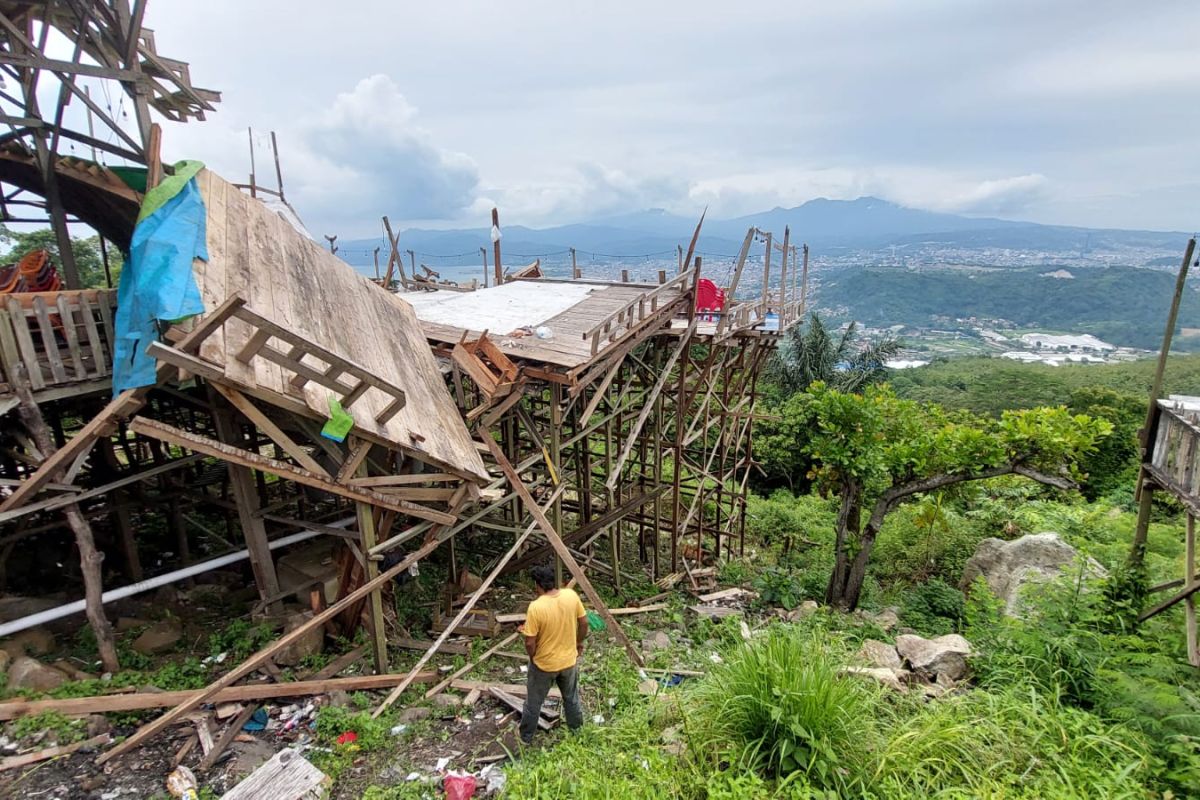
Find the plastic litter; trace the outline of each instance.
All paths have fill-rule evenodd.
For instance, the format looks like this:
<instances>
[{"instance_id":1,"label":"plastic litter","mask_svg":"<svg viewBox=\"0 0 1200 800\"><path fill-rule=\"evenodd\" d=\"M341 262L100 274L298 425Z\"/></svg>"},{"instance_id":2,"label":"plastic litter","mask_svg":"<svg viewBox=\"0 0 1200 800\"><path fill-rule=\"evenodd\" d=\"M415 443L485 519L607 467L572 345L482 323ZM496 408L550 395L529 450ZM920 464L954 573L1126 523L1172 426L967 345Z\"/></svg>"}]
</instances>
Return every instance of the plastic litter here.
<instances>
[{"instance_id":1,"label":"plastic litter","mask_svg":"<svg viewBox=\"0 0 1200 800\"><path fill-rule=\"evenodd\" d=\"M545 340L553 338L553 332L551 328L544 326L538 326L535 331L537 338Z\"/></svg>"},{"instance_id":2,"label":"plastic litter","mask_svg":"<svg viewBox=\"0 0 1200 800\"><path fill-rule=\"evenodd\" d=\"M477 785L477 781L474 775L460 771L451 771L444 776L443 783L447 800L468 800L474 796Z\"/></svg>"},{"instance_id":3,"label":"plastic litter","mask_svg":"<svg viewBox=\"0 0 1200 800\"><path fill-rule=\"evenodd\" d=\"M180 766L168 775L166 782L167 790L172 797L184 800L198 800L198 782L195 776L189 768L184 766Z\"/></svg>"},{"instance_id":4,"label":"plastic litter","mask_svg":"<svg viewBox=\"0 0 1200 800\"><path fill-rule=\"evenodd\" d=\"M595 611L589 610L587 613L587 617L589 629L594 632L603 631L606 626L602 617Z\"/></svg>"},{"instance_id":5,"label":"plastic litter","mask_svg":"<svg viewBox=\"0 0 1200 800\"><path fill-rule=\"evenodd\" d=\"M391 735L396 736L401 735L407 731L409 725L401 723L397 725L390 729Z\"/></svg>"},{"instance_id":6,"label":"plastic litter","mask_svg":"<svg viewBox=\"0 0 1200 800\"><path fill-rule=\"evenodd\" d=\"M260 706L243 726L243 730L249 732L254 732L261 731L265 729L269 720L268 711L264 708Z\"/></svg>"},{"instance_id":7,"label":"plastic litter","mask_svg":"<svg viewBox=\"0 0 1200 800\"><path fill-rule=\"evenodd\" d=\"M337 739L337 743L340 745L352 744L357 741L357 734L353 731L344 731Z\"/></svg>"}]
</instances>

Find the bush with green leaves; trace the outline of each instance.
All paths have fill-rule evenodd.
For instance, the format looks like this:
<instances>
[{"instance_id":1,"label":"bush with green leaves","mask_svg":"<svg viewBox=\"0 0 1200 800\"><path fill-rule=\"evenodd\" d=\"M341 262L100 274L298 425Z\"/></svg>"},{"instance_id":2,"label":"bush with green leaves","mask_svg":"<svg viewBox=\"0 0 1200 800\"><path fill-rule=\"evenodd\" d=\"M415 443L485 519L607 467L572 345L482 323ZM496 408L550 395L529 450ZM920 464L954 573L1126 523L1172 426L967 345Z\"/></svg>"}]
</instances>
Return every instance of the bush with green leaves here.
<instances>
[{"instance_id":1,"label":"bush with green leaves","mask_svg":"<svg viewBox=\"0 0 1200 800\"><path fill-rule=\"evenodd\" d=\"M935 577L924 583L918 584L905 592L901 606L900 619L903 624L921 632L925 635L940 635L957 631L961 624L964 612L964 597L961 591L942 580Z\"/></svg>"},{"instance_id":2,"label":"bush with green leaves","mask_svg":"<svg viewBox=\"0 0 1200 800\"><path fill-rule=\"evenodd\" d=\"M727 762L766 776L785 778L797 772L814 787L846 793L860 788L866 775L873 738L873 708L877 702L877 690L869 684L838 673L844 654L834 652L827 640L797 628L775 625L763 635L727 654L725 662L714 669L696 690L689 705L689 725L716 763Z\"/></svg>"}]
</instances>

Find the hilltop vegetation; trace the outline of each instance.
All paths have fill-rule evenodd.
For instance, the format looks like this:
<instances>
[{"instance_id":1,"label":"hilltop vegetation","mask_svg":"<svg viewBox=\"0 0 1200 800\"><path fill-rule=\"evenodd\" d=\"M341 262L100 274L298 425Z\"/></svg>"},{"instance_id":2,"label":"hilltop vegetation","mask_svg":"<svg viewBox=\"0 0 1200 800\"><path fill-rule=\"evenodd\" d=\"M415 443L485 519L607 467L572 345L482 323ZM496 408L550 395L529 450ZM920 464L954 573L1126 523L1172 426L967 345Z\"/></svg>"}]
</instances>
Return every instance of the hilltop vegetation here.
<instances>
[{"instance_id":1,"label":"hilltop vegetation","mask_svg":"<svg viewBox=\"0 0 1200 800\"><path fill-rule=\"evenodd\" d=\"M1072 280L1042 276L1056 269L1052 265L1032 268L996 269L919 269L852 267L825 274L815 298L820 307L870 326L954 327L956 319L1004 319L1019 326L1091 334L1117 345L1155 350L1161 344L1162 328L1174 290L1175 276L1172 272L1128 267L1087 268L1071 267ZM1200 294L1190 288L1185 294L1179 317L1182 329L1200 326ZM1176 340L1178 349L1195 348L1195 342L1189 337Z\"/></svg>"}]
</instances>

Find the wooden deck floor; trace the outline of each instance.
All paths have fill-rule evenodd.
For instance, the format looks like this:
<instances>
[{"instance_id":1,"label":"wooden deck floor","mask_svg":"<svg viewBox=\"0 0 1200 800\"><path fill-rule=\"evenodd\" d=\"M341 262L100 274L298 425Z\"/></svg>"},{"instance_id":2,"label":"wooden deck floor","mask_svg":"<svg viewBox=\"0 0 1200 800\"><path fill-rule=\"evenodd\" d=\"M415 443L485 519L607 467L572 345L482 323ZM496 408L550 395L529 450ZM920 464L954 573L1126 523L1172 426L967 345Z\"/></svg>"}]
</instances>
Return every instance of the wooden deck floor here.
<instances>
[{"instance_id":1,"label":"wooden deck floor","mask_svg":"<svg viewBox=\"0 0 1200 800\"><path fill-rule=\"evenodd\" d=\"M564 286L576 291L580 286L590 286L592 290L564 310L547 317L544 312L545 304L531 302L529 317L523 324L533 327L544 326L551 330L552 338L542 339L533 336L511 337L512 330L496 330L487 328L488 319L482 315L478 324L466 327L435 321L439 316L418 306L416 311L426 335L431 340L448 343L458 343L465 332L471 339L488 329L489 336L506 355L515 358L539 362L570 370L581 367L605 355L607 349L602 344L597 354L593 355L590 341L583 338L584 334L611 315L654 288L640 285L583 284L547 281L522 281L469 293L455 293L438 304L443 310L456 304L476 303L492 294L499 296L533 292L551 294L564 291ZM665 301L679 296L675 293Z\"/></svg>"}]
</instances>

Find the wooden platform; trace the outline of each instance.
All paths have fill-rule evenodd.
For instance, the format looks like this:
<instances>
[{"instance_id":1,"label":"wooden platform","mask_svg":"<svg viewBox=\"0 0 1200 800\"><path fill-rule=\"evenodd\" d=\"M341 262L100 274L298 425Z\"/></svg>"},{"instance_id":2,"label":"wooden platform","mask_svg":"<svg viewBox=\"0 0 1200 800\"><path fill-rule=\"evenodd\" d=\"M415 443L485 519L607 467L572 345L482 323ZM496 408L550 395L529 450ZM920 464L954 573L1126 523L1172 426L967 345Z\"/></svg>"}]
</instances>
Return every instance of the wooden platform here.
<instances>
[{"instance_id":1,"label":"wooden platform","mask_svg":"<svg viewBox=\"0 0 1200 800\"><path fill-rule=\"evenodd\" d=\"M604 356L620 342L603 343L594 353L592 342L584 336L606 319L661 287L635 284L610 284L539 280L523 280L469 293L435 292L436 302L413 300L424 334L431 340L451 344L459 342L465 333L470 340L487 330L491 340L509 357L558 367L574 371ZM510 335L520 325L549 328L552 334L550 339ZM665 308L683 297L677 289L670 288L660 300L660 307ZM480 307L484 311L476 315L477 323L467 323L471 316L457 311ZM556 292L573 302L553 303ZM490 306L504 309L502 313L490 314L485 310ZM520 314L521 302L526 304L528 314ZM488 327L498 321L504 329Z\"/></svg>"},{"instance_id":2,"label":"wooden platform","mask_svg":"<svg viewBox=\"0 0 1200 800\"><path fill-rule=\"evenodd\" d=\"M245 299L247 309L404 391L406 402L400 410L388 412L394 398L376 388L368 389L348 410L356 422L355 434L407 452L421 460L457 474L483 480L488 476L468 431L448 392L411 306L378 287L296 229L276 213L206 169L197 178L207 208L209 262L195 261L195 276L207 309L212 310L235 292ZM199 357L222 372L225 380L260 398L290 408L302 402L316 419L328 419L331 390L312 380L295 380L296 373L263 357L240 359L258 328L235 316L200 345ZM251 345L295 353L309 373L337 369L312 355L306 356L278 338L259 339Z\"/></svg>"}]
</instances>

